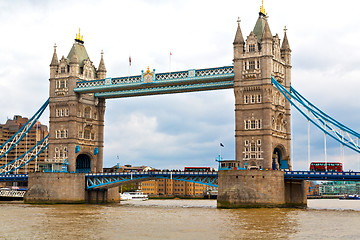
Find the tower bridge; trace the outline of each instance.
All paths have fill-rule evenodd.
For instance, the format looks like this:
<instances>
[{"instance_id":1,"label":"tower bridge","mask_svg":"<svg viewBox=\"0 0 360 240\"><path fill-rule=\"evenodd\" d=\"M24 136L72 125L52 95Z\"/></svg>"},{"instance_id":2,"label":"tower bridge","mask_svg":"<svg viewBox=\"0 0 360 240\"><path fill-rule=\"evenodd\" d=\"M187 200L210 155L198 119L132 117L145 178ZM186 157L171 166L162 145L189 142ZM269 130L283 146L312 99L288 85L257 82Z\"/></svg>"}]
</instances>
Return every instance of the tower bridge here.
<instances>
[{"instance_id":1,"label":"tower bridge","mask_svg":"<svg viewBox=\"0 0 360 240\"><path fill-rule=\"evenodd\" d=\"M196 182L219 187L218 207L306 205L306 198L303 184L303 180L358 180L360 174L332 173L317 173L292 171L291 157L290 105L300 105L295 109L305 108L308 113L305 117L315 125L344 145L358 152L360 148L356 141L360 135L327 115L299 94L291 85L291 50L285 27L282 41L278 34L272 35L263 5L261 6L258 18L253 29L244 40L239 19L233 45L233 66L226 66L202 69L191 69L177 72L157 73L155 69L143 71L140 75L120 77L106 77L106 70L103 52L97 69L88 56L82 36L77 34L73 45L67 57L58 58L55 45L50 67L50 77L49 82L50 94L48 102L50 111L50 124L48 140L35 153L47 148L49 160L68 162L68 173L32 173L18 178L29 180L29 190L25 198L29 202L69 202L96 201L99 197L99 191L91 191L95 189L102 189L102 198L106 201L118 201L119 195L115 187L126 182L157 178L176 178L180 180ZM239 170L221 170L217 173L177 173L167 172L116 174L101 174L103 168L104 118L106 99L225 89L234 88L235 104L235 159L232 164ZM0 147L1 159L24 135L35 120L31 119L27 125L5 144ZM21 157L1 168L3 173L9 173L30 161L29 154L25 157ZM17 179L12 175L1 175L0 179Z\"/></svg>"}]
</instances>

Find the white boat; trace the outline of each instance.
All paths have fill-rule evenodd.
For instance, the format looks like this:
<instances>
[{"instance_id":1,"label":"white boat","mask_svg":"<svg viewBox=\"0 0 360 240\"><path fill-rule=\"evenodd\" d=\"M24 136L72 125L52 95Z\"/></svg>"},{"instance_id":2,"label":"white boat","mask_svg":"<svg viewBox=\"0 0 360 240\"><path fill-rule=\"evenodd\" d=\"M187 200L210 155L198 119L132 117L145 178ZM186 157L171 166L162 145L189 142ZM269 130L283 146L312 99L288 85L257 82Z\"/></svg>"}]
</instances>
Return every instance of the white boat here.
<instances>
[{"instance_id":1,"label":"white boat","mask_svg":"<svg viewBox=\"0 0 360 240\"><path fill-rule=\"evenodd\" d=\"M128 192L120 193L120 199L121 201L132 200L141 200L143 201L148 200L148 195L146 194L141 193L143 192L138 191L136 192Z\"/></svg>"}]
</instances>

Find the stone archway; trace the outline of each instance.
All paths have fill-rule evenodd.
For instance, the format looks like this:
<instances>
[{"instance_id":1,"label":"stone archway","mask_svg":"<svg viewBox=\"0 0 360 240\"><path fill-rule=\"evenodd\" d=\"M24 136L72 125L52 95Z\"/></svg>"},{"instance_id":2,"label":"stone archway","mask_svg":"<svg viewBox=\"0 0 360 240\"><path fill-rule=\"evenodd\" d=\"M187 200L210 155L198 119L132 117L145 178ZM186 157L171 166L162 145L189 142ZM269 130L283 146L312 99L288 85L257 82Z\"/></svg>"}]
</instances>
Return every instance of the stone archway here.
<instances>
[{"instance_id":1,"label":"stone archway","mask_svg":"<svg viewBox=\"0 0 360 240\"><path fill-rule=\"evenodd\" d=\"M91 171L91 159L89 155L85 154L79 154L76 159L76 172L79 173L90 173Z\"/></svg>"},{"instance_id":2,"label":"stone archway","mask_svg":"<svg viewBox=\"0 0 360 240\"><path fill-rule=\"evenodd\" d=\"M282 146L276 146L278 147L274 148L272 160L272 169L275 170L285 169L289 169L288 162L288 161L284 159L285 151L284 147Z\"/></svg>"}]
</instances>

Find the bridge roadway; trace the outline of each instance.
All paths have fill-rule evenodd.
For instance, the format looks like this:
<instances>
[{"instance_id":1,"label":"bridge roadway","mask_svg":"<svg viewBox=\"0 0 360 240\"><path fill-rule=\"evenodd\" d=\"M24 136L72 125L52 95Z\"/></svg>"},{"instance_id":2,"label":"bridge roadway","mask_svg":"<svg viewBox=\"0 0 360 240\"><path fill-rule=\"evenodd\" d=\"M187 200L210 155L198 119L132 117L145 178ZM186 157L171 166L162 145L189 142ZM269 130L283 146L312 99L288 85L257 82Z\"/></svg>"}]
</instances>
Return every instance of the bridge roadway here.
<instances>
[{"instance_id":1,"label":"bridge roadway","mask_svg":"<svg viewBox=\"0 0 360 240\"><path fill-rule=\"evenodd\" d=\"M86 189L105 189L120 185L123 183L139 182L151 179L170 179L189 182L197 183L215 187L218 187L218 172L194 172L172 171L151 171L147 172L135 172L113 173L91 173L85 174L86 182ZM360 181L360 172L323 172L301 171L284 171L284 180L310 180L333 181ZM28 181L28 174L4 174L0 176L0 182L8 181L15 182L21 182Z\"/></svg>"}]
</instances>

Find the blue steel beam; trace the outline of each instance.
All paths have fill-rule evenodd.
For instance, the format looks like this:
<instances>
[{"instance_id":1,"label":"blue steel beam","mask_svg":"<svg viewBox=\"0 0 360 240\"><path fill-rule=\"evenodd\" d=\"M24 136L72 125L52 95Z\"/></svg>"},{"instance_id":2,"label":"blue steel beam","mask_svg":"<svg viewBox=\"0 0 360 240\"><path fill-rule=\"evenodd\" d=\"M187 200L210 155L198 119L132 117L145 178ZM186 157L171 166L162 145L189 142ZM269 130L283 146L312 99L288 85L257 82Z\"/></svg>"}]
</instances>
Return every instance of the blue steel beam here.
<instances>
[{"instance_id":1,"label":"blue steel beam","mask_svg":"<svg viewBox=\"0 0 360 240\"><path fill-rule=\"evenodd\" d=\"M133 172L129 173L101 173L87 174L85 175L86 181L86 189L90 190L91 189L111 188L126 183L137 181L145 181L150 179L161 178L172 179L182 181L197 183L205 185L217 187L217 179L218 175L217 172Z\"/></svg>"},{"instance_id":2,"label":"blue steel beam","mask_svg":"<svg viewBox=\"0 0 360 240\"><path fill-rule=\"evenodd\" d=\"M5 175L0 175L0 182L9 181L13 182L20 181L28 181L28 174L3 174Z\"/></svg>"},{"instance_id":3,"label":"blue steel beam","mask_svg":"<svg viewBox=\"0 0 360 240\"><path fill-rule=\"evenodd\" d=\"M234 73L233 66L225 66L225 67L191 70L176 72L163 73L147 72L141 75L117 78L108 78L99 80L83 81L77 82L77 86L73 91L80 93L95 93L95 97L104 98L112 98L131 97L147 95L164 94L198 91L216 90L219 89L233 88ZM151 80L144 81L144 76L147 74L152 74Z\"/></svg>"},{"instance_id":4,"label":"blue steel beam","mask_svg":"<svg viewBox=\"0 0 360 240\"><path fill-rule=\"evenodd\" d=\"M131 89L108 92L95 93L95 97L102 98L121 98L130 97L143 96L152 95L165 94L182 93L187 92L202 91L215 90L233 88L233 81L224 81L220 82L213 82L193 84L172 85L170 86L156 86L150 85L146 88Z\"/></svg>"},{"instance_id":5,"label":"blue steel beam","mask_svg":"<svg viewBox=\"0 0 360 240\"><path fill-rule=\"evenodd\" d=\"M218 172L152 172L135 172L133 173L101 173L87 174L85 175L86 181L86 189L107 188L113 187L122 183L129 182L137 180L138 181L149 179L162 178L191 182L207 185L217 187ZM284 180L308 180L343 181L360 181L360 172L323 172L301 171L284 171ZM7 174L3 175L0 175L0 182L9 181L28 181L28 174Z\"/></svg>"},{"instance_id":6,"label":"blue steel beam","mask_svg":"<svg viewBox=\"0 0 360 240\"><path fill-rule=\"evenodd\" d=\"M293 180L291 179L298 180L317 180L338 181L360 181L360 172L323 172L303 171L285 171L284 174L284 179L287 180Z\"/></svg>"}]
</instances>

